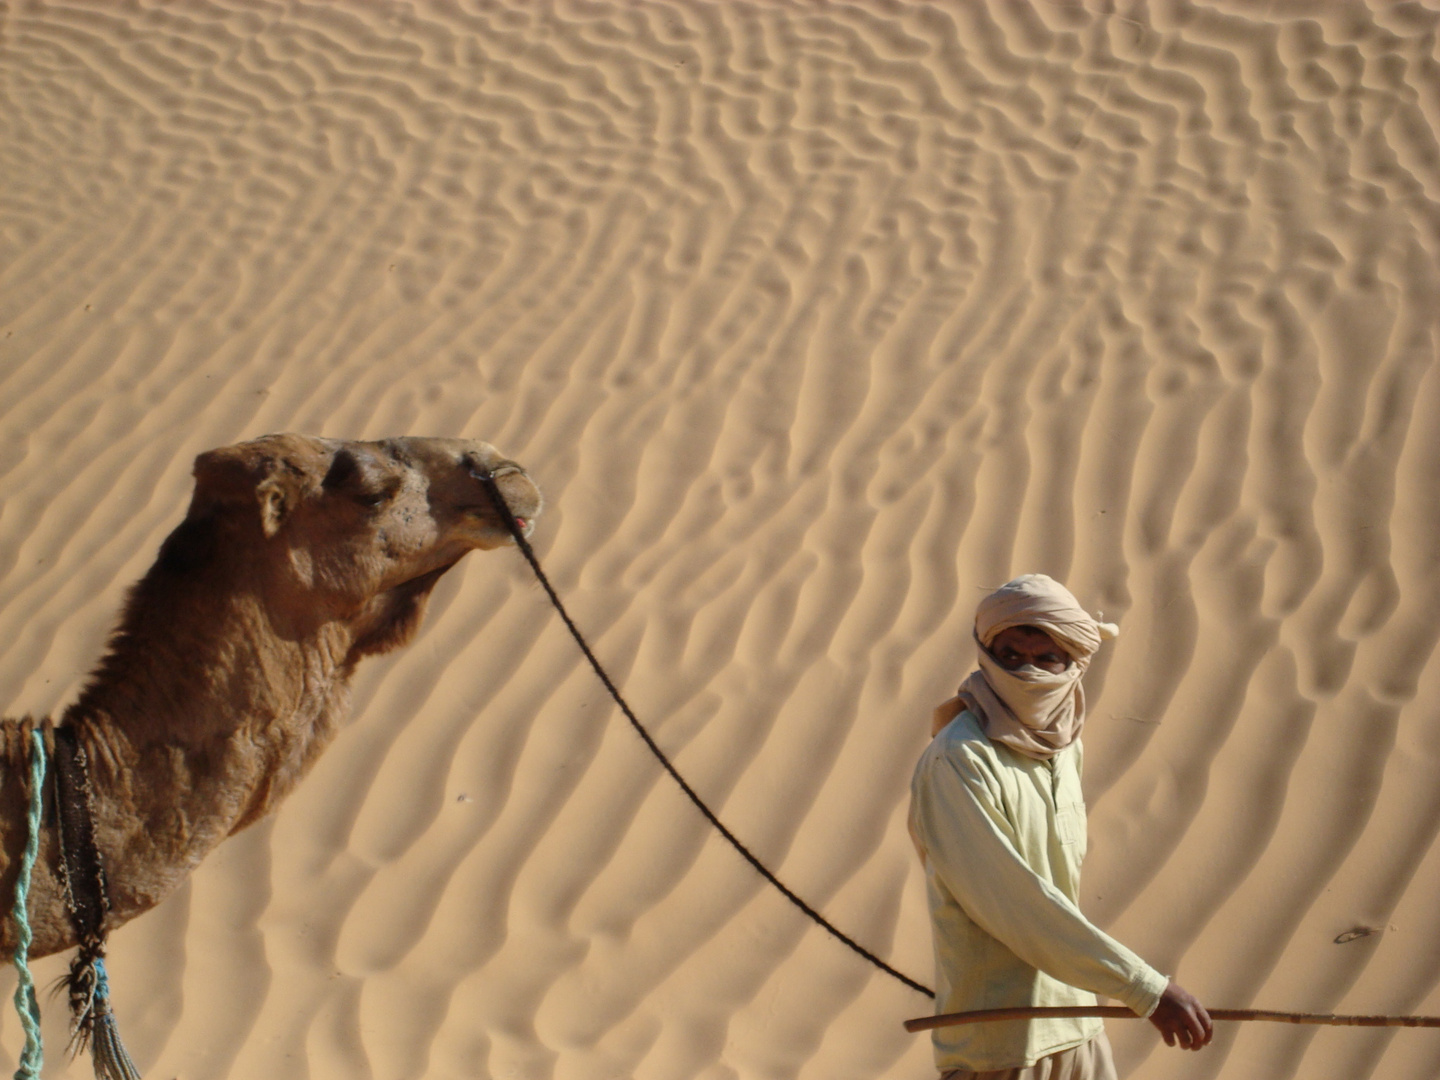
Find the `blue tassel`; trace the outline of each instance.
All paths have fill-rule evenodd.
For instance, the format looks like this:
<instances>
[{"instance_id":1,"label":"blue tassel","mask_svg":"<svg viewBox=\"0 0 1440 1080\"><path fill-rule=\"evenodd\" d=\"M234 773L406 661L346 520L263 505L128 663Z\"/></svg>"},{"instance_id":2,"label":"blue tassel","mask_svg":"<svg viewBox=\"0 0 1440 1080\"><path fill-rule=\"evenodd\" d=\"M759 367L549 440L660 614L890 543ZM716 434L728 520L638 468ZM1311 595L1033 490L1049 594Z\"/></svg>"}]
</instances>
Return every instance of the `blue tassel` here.
<instances>
[{"instance_id":1,"label":"blue tassel","mask_svg":"<svg viewBox=\"0 0 1440 1080\"><path fill-rule=\"evenodd\" d=\"M103 956L83 945L67 977L74 1026L70 1046L72 1055L88 1047L91 1053L95 1074L98 1080L141 1080L141 1076L120 1039L114 1013L111 1007L108 980Z\"/></svg>"}]
</instances>

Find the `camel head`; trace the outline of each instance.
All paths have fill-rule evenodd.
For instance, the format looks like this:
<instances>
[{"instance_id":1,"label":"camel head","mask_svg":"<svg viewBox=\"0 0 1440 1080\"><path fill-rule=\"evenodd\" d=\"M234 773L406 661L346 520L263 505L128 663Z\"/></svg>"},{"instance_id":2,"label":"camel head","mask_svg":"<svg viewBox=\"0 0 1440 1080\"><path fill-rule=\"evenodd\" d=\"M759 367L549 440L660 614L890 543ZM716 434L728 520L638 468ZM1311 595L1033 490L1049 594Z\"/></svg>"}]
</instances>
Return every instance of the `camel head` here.
<instances>
[{"instance_id":1,"label":"camel head","mask_svg":"<svg viewBox=\"0 0 1440 1080\"><path fill-rule=\"evenodd\" d=\"M402 645L413 635L432 587L468 550L494 548L514 541L479 475L491 473L512 515L527 536L542 505L541 493L521 468L483 441L437 438L399 438L370 442L356 442L283 434L206 452L195 460L195 491L186 519L163 545L155 572L163 577L226 578L225 585L255 593L279 635L294 639L307 637L323 626L343 628L344 664Z\"/></svg>"},{"instance_id":2,"label":"camel head","mask_svg":"<svg viewBox=\"0 0 1440 1080\"><path fill-rule=\"evenodd\" d=\"M133 589L101 662L60 720L84 750L96 842L104 857L112 929L158 903L222 840L264 816L294 788L338 730L348 707L348 682L358 659L401 646L414 634L436 581L472 549L493 549L513 541L503 510L528 534L543 500L524 470L482 441L411 437L359 443L284 433L210 451L196 458L194 491L186 516L165 541L154 564ZM76 928L66 909L51 838L30 891L35 957L75 944ZM23 838L20 784L0 787L0 891L13 890ZM0 725L0 765L18 775L26 766L28 750L19 724ZM0 960L15 946L8 922L0 926Z\"/></svg>"}]
</instances>

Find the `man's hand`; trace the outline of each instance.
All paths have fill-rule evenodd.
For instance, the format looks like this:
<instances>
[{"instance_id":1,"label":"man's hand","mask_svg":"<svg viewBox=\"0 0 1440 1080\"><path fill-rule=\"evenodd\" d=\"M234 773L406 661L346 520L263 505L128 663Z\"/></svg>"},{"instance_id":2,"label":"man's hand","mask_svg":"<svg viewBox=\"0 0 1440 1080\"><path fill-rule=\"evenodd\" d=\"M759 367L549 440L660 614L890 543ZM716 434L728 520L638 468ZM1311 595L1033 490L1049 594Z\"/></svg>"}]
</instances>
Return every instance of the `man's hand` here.
<instances>
[{"instance_id":1,"label":"man's hand","mask_svg":"<svg viewBox=\"0 0 1440 1080\"><path fill-rule=\"evenodd\" d=\"M1196 998L1171 979L1155 1010L1148 1019L1160 1031L1167 1045L1174 1046L1178 1043L1181 1048L1196 1050L1210 1043L1213 1033L1212 1023L1208 1013Z\"/></svg>"}]
</instances>

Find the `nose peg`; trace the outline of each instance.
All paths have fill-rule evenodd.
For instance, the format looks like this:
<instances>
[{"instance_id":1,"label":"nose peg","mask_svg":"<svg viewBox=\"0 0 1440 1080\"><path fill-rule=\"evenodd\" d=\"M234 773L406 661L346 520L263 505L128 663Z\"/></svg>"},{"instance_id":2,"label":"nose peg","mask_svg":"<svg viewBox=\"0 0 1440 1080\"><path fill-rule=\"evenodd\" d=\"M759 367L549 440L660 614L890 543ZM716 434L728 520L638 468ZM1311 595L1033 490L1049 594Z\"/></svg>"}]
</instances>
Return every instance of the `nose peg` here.
<instances>
[{"instance_id":1,"label":"nose peg","mask_svg":"<svg viewBox=\"0 0 1440 1080\"><path fill-rule=\"evenodd\" d=\"M523 550L527 545L524 532L527 522L514 514L499 489L498 484L499 477L515 474L523 474L524 470L510 462L504 462L492 469L485 468L471 458L469 473L471 477L481 482L501 520L516 542Z\"/></svg>"}]
</instances>

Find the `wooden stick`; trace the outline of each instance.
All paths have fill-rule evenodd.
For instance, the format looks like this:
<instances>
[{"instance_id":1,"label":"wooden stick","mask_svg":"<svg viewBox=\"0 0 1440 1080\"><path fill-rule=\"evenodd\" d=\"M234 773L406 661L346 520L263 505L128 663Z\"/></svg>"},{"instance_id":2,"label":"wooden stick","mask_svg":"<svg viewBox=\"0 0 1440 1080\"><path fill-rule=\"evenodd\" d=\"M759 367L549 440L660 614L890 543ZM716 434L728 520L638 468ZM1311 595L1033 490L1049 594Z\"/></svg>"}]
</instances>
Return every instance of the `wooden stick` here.
<instances>
[{"instance_id":1,"label":"wooden stick","mask_svg":"<svg viewBox=\"0 0 1440 1080\"><path fill-rule=\"evenodd\" d=\"M1055 1018L1139 1018L1129 1009L1122 1006L1073 1006L1069 1007L1015 1007L946 1014L917 1018L905 1021L904 1026L911 1033L937 1028L989 1021ZM1208 1009L1208 1013L1213 1020L1240 1021L1264 1021L1333 1026L1390 1027L1440 1027L1440 1016L1343 1015L1282 1012L1252 1009Z\"/></svg>"}]
</instances>

